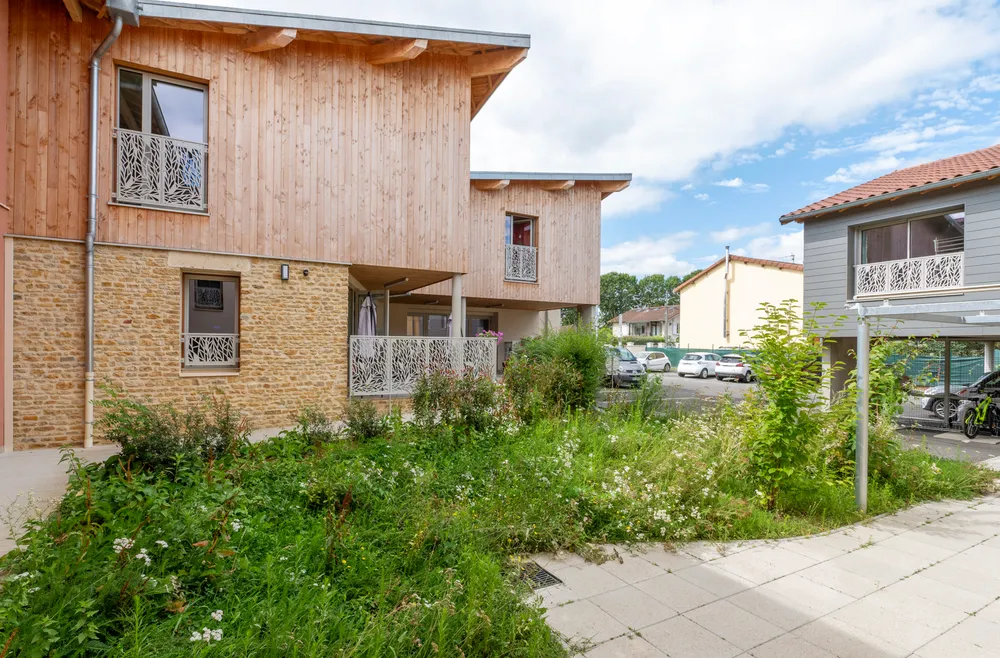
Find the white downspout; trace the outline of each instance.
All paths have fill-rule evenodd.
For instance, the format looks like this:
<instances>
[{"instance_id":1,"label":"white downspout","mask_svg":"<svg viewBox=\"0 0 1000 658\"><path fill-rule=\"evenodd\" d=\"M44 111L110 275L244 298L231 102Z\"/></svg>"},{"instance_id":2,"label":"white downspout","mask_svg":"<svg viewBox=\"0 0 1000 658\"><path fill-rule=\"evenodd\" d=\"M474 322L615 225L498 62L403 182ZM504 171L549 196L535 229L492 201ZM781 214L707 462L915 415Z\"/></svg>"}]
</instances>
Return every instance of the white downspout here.
<instances>
[{"instance_id":1,"label":"white downspout","mask_svg":"<svg viewBox=\"0 0 1000 658\"><path fill-rule=\"evenodd\" d=\"M730 272L730 248L727 244L725 247L725 263L724 286L723 321L723 337L726 342L729 342L729 320Z\"/></svg>"},{"instance_id":2,"label":"white downspout","mask_svg":"<svg viewBox=\"0 0 1000 658\"><path fill-rule=\"evenodd\" d=\"M90 107L88 205L86 241L86 320L85 424L84 447L89 448L93 446L94 402L94 246L96 235L98 178L99 126L99 87L100 61L120 35L123 25L123 20L120 15L115 17L112 29L95 51L90 61Z\"/></svg>"}]
</instances>

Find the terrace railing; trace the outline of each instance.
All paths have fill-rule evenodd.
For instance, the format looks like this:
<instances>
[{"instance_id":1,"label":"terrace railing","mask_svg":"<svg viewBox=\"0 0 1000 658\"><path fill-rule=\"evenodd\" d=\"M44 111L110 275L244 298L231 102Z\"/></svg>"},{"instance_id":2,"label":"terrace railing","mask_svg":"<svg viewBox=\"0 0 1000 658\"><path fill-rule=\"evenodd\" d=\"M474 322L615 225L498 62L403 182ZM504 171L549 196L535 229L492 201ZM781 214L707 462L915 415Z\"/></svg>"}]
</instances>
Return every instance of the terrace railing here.
<instances>
[{"instance_id":1,"label":"terrace railing","mask_svg":"<svg viewBox=\"0 0 1000 658\"><path fill-rule=\"evenodd\" d=\"M510 244L505 244L505 279L512 281L537 282L537 247Z\"/></svg>"},{"instance_id":2,"label":"terrace railing","mask_svg":"<svg viewBox=\"0 0 1000 658\"><path fill-rule=\"evenodd\" d=\"M116 203L143 205L198 212L205 212L207 208L206 186L207 158L207 145L168 137L118 128L116 132L117 148L117 176L115 199Z\"/></svg>"},{"instance_id":3,"label":"terrace railing","mask_svg":"<svg viewBox=\"0 0 1000 658\"><path fill-rule=\"evenodd\" d=\"M238 334L200 333L184 333L183 338L183 364L187 367L234 367L238 365L238 350L239 338Z\"/></svg>"},{"instance_id":4,"label":"terrace railing","mask_svg":"<svg viewBox=\"0 0 1000 658\"><path fill-rule=\"evenodd\" d=\"M461 372L469 369L492 377L496 376L498 343L495 337L472 338L377 336L351 336L349 344L349 393L354 396L410 395L421 375L433 369L443 369Z\"/></svg>"},{"instance_id":5,"label":"terrace railing","mask_svg":"<svg viewBox=\"0 0 1000 658\"><path fill-rule=\"evenodd\" d=\"M964 252L954 252L931 256L857 265L855 274L856 296L908 293L940 290L962 286L964 282Z\"/></svg>"}]
</instances>

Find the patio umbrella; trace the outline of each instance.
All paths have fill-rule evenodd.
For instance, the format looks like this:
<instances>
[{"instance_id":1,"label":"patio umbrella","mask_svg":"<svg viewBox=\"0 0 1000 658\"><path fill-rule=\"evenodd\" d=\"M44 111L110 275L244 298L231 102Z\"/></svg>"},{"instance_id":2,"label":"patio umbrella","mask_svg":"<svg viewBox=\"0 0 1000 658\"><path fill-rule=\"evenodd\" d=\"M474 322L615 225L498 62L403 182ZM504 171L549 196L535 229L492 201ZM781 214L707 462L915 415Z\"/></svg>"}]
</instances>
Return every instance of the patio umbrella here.
<instances>
[{"instance_id":1,"label":"patio umbrella","mask_svg":"<svg viewBox=\"0 0 1000 658\"><path fill-rule=\"evenodd\" d=\"M360 308L357 329L357 335L364 336L375 336L377 333L377 311L370 292L369 292Z\"/></svg>"}]
</instances>

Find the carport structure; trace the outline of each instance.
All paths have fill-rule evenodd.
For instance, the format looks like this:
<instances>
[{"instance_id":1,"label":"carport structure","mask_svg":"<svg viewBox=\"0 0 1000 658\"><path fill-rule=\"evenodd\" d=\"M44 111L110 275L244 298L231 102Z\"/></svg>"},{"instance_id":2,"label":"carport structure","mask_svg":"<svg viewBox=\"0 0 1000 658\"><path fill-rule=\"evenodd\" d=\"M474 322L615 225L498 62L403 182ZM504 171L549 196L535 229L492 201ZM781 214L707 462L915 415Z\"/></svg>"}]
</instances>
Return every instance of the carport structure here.
<instances>
[{"instance_id":1,"label":"carport structure","mask_svg":"<svg viewBox=\"0 0 1000 658\"><path fill-rule=\"evenodd\" d=\"M869 306L859 303L848 306L857 312L857 391L856 460L855 489L856 505L861 512L867 510L868 478L868 448L870 371L870 338L869 323L874 320L885 319L893 321L914 321L955 326L1000 327L1000 300L989 300L958 302L891 304L886 300L881 305ZM950 426L951 370L951 337L942 337L944 344L944 396L945 422ZM986 368L992 370L994 366L992 362L993 348L992 341L988 341Z\"/></svg>"}]
</instances>

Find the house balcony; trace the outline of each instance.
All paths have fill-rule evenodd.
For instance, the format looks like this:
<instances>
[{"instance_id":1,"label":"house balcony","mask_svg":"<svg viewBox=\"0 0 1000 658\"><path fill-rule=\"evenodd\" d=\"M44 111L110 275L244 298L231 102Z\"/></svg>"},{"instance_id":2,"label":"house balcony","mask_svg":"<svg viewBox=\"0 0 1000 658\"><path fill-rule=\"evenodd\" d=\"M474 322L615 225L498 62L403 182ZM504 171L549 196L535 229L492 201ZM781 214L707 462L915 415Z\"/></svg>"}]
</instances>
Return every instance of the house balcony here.
<instances>
[{"instance_id":1,"label":"house balcony","mask_svg":"<svg viewBox=\"0 0 1000 658\"><path fill-rule=\"evenodd\" d=\"M964 252L960 251L921 257L857 265L855 272L855 285L857 297L933 292L962 287L964 283Z\"/></svg>"},{"instance_id":2,"label":"house balcony","mask_svg":"<svg viewBox=\"0 0 1000 658\"><path fill-rule=\"evenodd\" d=\"M115 133L117 144L116 162L117 168L117 179L114 197L115 203L157 207L192 212L207 212L206 184L207 158L207 144L182 140L169 137L118 128Z\"/></svg>"},{"instance_id":3,"label":"house balcony","mask_svg":"<svg viewBox=\"0 0 1000 658\"><path fill-rule=\"evenodd\" d=\"M237 366L239 362L238 356L239 334L205 333L184 333L183 338L183 366L188 367L233 368Z\"/></svg>"},{"instance_id":4,"label":"house balcony","mask_svg":"<svg viewBox=\"0 0 1000 658\"><path fill-rule=\"evenodd\" d=\"M510 244L505 244L505 279L509 281L524 282L537 282L537 247Z\"/></svg>"},{"instance_id":5,"label":"house balcony","mask_svg":"<svg viewBox=\"0 0 1000 658\"><path fill-rule=\"evenodd\" d=\"M496 376L498 343L496 337L469 338L392 336L364 336L356 335L349 338L349 391L352 396L406 396L411 394L416 383L423 374L433 369L443 369L458 372L470 370L491 376Z\"/></svg>"}]
</instances>

